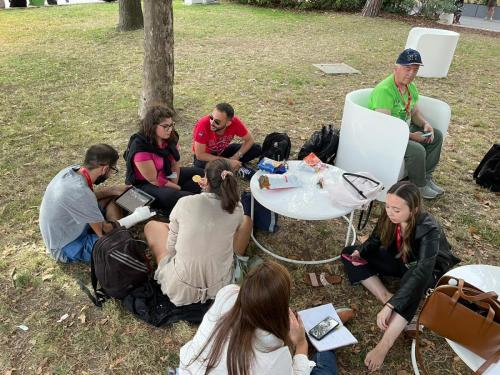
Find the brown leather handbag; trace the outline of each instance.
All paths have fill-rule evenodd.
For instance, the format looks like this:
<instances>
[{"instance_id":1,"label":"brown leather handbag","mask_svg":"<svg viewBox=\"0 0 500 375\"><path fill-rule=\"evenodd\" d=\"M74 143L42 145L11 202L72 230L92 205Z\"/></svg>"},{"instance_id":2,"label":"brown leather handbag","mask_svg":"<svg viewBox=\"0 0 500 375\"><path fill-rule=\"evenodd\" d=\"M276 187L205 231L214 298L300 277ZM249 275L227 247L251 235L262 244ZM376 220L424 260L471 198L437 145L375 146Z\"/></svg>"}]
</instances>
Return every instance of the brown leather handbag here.
<instances>
[{"instance_id":1,"label":"brown leather handbag","mask_svg":"<svg viewBox=\"0 0 500 375\"><path fill-rule=\"evenodd\" d=\"M417 320L417 328L421 324L441 336L454 341L487 360L475 373L482 374L490 365L495 363L500 357L500 303L495 292L484 292L463 280L449 276L443 276L438 282L436 288L430 291L427 296ZM419 347L419 330L416 329L416 354L419 365L424 374L428 374L423 363Z\"/></svg>"}]
</instances>

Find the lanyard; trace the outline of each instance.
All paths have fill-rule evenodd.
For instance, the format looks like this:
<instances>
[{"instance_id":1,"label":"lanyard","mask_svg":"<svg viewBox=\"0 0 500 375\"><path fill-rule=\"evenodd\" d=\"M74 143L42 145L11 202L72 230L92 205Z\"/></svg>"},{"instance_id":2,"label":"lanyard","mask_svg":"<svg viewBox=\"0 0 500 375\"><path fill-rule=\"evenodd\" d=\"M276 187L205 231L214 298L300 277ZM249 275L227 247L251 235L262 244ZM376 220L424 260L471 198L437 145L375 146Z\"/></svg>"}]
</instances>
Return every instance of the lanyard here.
<instances>
[{"instance_id":1,"label":"lanyard","mask_svg":"<svg viewBox=\"0 0 500 375\"><path fill-rule=\"evenodd\" d=\"M396 229L396 243L398 251L400 250L402 243L401 229L401 225L399 224L397 224Z\"/></svg>"},{"instance_id":2,"label":"lanyard","mask_svg":"<svg viewBox=\"0 0 500 375\"><path fill-rule=\"evenodd\" d=\"M406 258L401 252L402 241L401 226L400 224L397 224L396 229L396 244L398 252L398 257L402 256L402 259L405 264L406 262Z\"/></svg>"},{"instance_id":3,"label":"lanyard","mask_svg":"<svg viewBox=\"0 0 500 375\"><path fill-rule=\"evenodd\" d=\"M400 94L402 102L403 102L406 113L407 114L407 118L411 117L411 113L410 108L412 98L411 93L407 85L406 88L408 95L408 100L409 101L405 102L404 95L399 85L398 86L396 82L394 77L394 82Z\"/></svg>"},{"instance_id":4,"label":"lanyard","mask_svg":"<svg viewBox=\"0 0 500 375\"><path fill-rule=\"evenodd\" d=\"M90 175L88 171L85 167L81 167L79 170L83 176L84 176L89 187L93 192L93 184Z\"/></svg>"}]
</instances>

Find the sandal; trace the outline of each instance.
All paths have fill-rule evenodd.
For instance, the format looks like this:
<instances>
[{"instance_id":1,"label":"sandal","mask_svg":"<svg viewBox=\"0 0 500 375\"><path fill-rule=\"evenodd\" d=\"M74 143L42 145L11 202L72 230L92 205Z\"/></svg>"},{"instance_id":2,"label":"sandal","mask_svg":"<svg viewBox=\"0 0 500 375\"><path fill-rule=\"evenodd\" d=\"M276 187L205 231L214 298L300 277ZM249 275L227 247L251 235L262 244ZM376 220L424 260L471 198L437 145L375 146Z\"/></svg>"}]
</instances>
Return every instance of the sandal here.
<instances>
[{"instance_id":1,"label":"sandal","mask_svg":"<svg viewBox=\"0 0 500 375\"><path fill-rule=\"evenodd\" d=\"M315 273L309 273L305 275L304 280L305 283L315 288L319 287L330 286L334 284L339 284L342 280L341 276L337 275L333 275L323 272L319 274Z\"/></svg>"},{"instance_id":2,"label":"sandal","mask_svg":"<svg viewBox=\"0 0 500 375\"><path fill-rule=\"evenodd\" d=\"M404 334L406 338L414 339L416 335L417 325L417 318L418 317L414 316L411 321L407 324L403 331ZM419 333L423 333L423 325L420 325L420 327L418 327L419 331Z\"/></svg>"}]
</instances>

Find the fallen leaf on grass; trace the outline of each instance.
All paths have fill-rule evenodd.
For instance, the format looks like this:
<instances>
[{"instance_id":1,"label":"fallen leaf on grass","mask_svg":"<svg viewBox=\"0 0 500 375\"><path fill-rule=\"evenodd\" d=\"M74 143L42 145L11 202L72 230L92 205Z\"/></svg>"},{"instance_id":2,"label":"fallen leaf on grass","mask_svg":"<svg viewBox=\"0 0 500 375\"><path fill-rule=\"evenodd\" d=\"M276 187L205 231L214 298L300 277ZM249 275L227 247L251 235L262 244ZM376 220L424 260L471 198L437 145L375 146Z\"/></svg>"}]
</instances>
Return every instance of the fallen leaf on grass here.
<instances>
[{"instance_id":1,"label":"fallen leaf on grass","mask_svg":"<svg viewBox=\"0 0 500 375\"><path fill-rule=\"evenodd\" d=\"M28 331L29 329L26 325L22 324L20 325L19 325L16 327L23 331Z\"/></svg>"},{"instance_id":2,"label":"fallen leaf on grass","mask_svg":"<svg viewBox=\"0 0 500 375\"><path fill-rule=\"evenodd\" d=\"M422 346L428 349L433 349L435 346L435 344L431 341L427 339L426 340L425 338L421 340L422 344L423 344Z\"/></svg>"},{"instance_id":3,"label":"fallen leaf on grass","mask_svg":"<svg viewBox=\"0 0 500 375\"><path fill-rule=\"evenodd\" d=\"M163 341L165 341L163 342L167 345L171 343L172 341L171 337L167 336L166 336Z\"/></svg>"},{"instance_id":4,"label":"fallen leaf on grass","mask_svg":"<svg viewBox=\"0 0 500 375\"><path fill-rule=\"evenodd\" d=\"M42 276L42 281L47 281L52 279L54 275L52 274L47 274Z\"/></svg>"},{"instance_id":5,"label":"fallen leaf on grass","mask_svg":"<svg viewBox=\"0 0 500 375\"><path fill-rule=\"evenodd\" d=\"M57 322L58 323L60 323L65 320L69 317L69 314L65 313L67 314L62 315Z\"/></svg>"},{"instance_id":6,"label":"fallen leaf on grass","mask_svg":"<svg viewBox=\"0 0 500 375\"><path fill-rule=\"evenodd\" d=\"M116 359L109 367L110 370L114 369L117 366L124 362L125 358L126 357L120 357Z\"/></svg>"},{"instance_id":7,"label":"fallen leaf on grass","mask_svg":"<svg viewBox=\"0 0 500 375\"><path fill-rule=\"evenodd\" d=\"M11 368L13 369L5 370L6 371L2 374L5 375L11 375L14 373L12 372L17 372L17 369L15 368Z\"/></svg>"},{"instance_id":8,"label":"fallen leaf on grass","mask_svg":"<svg viewBox=\"0 0 500 375\"><path fill-rule=\"evenodd\" d=\"M398 370L397 373L397 375L411 375L408 371L404 370Z\"/></svg>"},{"instance_id":9,"label":"fallen leaf on grass","mask_svg":"<svg viewBox=\"0 0 500 375\"><path fill-rule=\"evenodd\" d=\"M83 325L86 321L86 315L83 313L79 315L78 319Z\"/></svg>"},{"instance_id":10,"label":"fallen leaf on grass","mask_svg":"<svg viewBox=\"0 0 500 375\"><path fill-rule=\"evenodd\" d=\"M468 232L472 235L476 233L477 233L478 229L475 227L472 226L468 228Z\"/></svg>"}]
</instances>

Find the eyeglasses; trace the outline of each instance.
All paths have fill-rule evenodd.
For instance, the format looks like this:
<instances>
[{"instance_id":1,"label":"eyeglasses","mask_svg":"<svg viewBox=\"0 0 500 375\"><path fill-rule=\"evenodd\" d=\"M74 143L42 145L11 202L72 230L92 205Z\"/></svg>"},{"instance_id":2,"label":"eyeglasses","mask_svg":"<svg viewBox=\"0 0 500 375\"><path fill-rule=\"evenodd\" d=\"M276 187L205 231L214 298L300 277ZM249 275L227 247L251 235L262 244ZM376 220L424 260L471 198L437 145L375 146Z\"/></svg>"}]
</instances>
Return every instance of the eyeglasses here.
<instances>
[{"instance_id":1,"label":"eyeglasses","mask_svg":"<svg viewBox=\"0 0 500 375\"><path fill-rule=\"evenodd\" d=\"M159 126L166 130L171 129L175 126L175 122L170 123L172 124L165 124L167 125L159 124L157 125Z\"/></svg>"},{"instance_id":2,"label":"eyeglasses","mask_svg":"<svg viewBox=\"0 0 500 375\"><path fill-rule=\"evenodd\" d=\"M221 120L217 119L214 118L212 114L210 114L209 117L211 122L213 122L218 126L222 125L221 124Z\"/></svg>"},{"instance_id":3,"label":"eyeglasses","mask_svg":"<svg viewBox=\"0 0 500 375\"><path fill-rule=\"evenodd\" d=\"M115 166L110 166L110 170L111 170L113 175L115 175L119 173L119 172L118 168L114 167Z\"/></svg>"}]
</instances>

